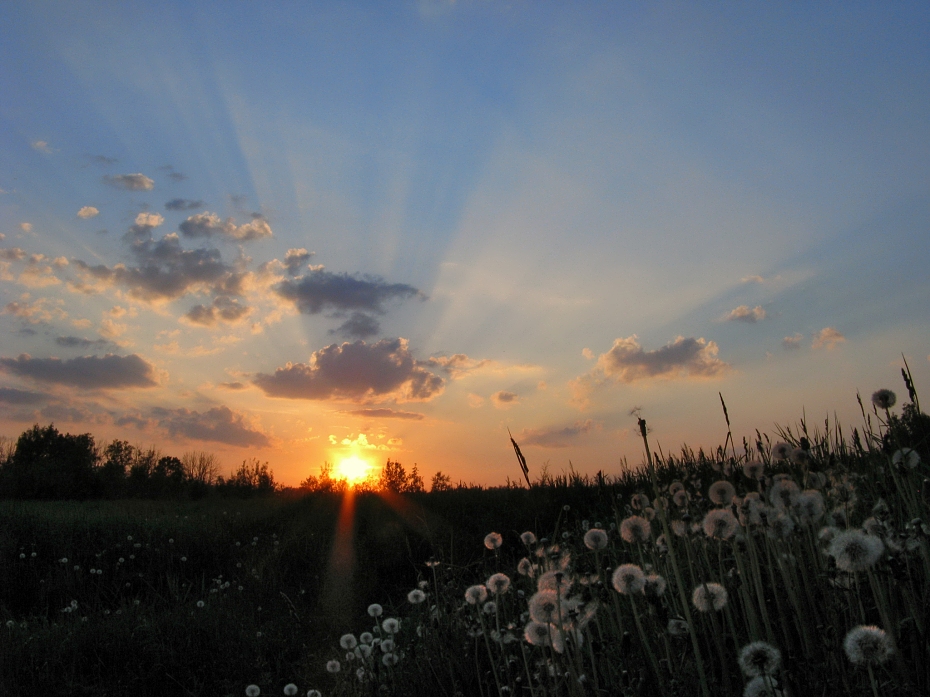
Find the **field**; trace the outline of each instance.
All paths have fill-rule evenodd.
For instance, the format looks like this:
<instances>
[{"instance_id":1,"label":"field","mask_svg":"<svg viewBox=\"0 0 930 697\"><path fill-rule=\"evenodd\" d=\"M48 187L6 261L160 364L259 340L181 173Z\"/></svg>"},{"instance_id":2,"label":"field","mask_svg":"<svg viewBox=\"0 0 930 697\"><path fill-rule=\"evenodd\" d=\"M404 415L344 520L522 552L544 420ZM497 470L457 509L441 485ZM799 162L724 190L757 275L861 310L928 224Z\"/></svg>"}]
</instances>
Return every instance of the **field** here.
<instances>
[{"instance_id":1,"label":"field","mask_svg":"<svg viewBox=\"0 0 930 697\"><path fill-rule=\"evenodd\" d=\"M199 501L0 502L0 691L5 695L316 695L556 695L918 695L930 693L930 517L927 421L913 397L899 416L878 400L848 439L835 424L809 430L806 423L738 446L730 439L714 453L663 454L650 449L643 467L619 477L546 476L529 487L462 488L428 493L330 493L238 499L211 496Z\"/></svg>"}]
</instances>

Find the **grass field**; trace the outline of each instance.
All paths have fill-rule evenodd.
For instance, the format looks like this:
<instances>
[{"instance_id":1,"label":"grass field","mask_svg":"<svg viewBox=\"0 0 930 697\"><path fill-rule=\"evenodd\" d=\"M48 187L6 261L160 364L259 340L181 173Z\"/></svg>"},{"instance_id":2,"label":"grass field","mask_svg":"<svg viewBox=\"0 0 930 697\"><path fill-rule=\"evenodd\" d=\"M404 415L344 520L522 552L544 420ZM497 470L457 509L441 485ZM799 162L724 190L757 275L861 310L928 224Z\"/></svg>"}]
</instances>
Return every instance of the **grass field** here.
<instances>
[{"instance_id":1,"label":"grass field","mask_svg":"<svg viewBox=\"0 0 930 697\"><path fill-rule=\"evenodd\" d=\"M242 500L210 498L195 502L1 502L0 509L0 678L3 695L315 695L559 695L920 695L930 693L930 567L927 444L915 402L908 419L874 407L863 430L847 440L836 426L809 433L806 424L738 448L729 440L713 454L651 452L643 468L616 478L560 475L524 488L464 488L423 494L315 494Z\"/></svg>"}]
</instances>

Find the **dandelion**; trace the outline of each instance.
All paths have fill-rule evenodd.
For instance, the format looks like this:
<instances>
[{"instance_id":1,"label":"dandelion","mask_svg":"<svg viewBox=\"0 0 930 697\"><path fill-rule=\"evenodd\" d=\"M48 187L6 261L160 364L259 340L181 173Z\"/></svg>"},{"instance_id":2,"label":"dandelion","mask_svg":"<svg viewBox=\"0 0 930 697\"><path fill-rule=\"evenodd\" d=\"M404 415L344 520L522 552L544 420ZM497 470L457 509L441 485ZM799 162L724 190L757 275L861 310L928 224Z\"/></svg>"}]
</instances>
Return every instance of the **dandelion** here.
<instances>
[{"instance_id":1,"label":"dandelion","mask_svg":"<svg viewBox=\"0 0 930 697\"><path fill-rule=\"evenodd\" d=\"M420 604L424 602L426 598L426 594L422 590L418 589L413 589L408 593L407 597L408 601L412 604Z\"/></svg>"},{"instance_id":2,"label":"dandelion","mask_svg":"<svg viewBox=\"0 0 930 697\"><path fill-rule=\"evenodd\" d=\"M573 582L571 577L563 571L557 570L552 570L544 573L540 576L537 582L537 590L549 590L558 591L564 594L568 592Z\"/></svg>"},{"instance_id":3,"label":"dandelion","mask_svg":"<svg viewBox=\"0 0 930 697\"><path fill-rule=\"evenodd\" d=\"M802 524L807 525L813 524L817 522L823 517L825 509L823 497L821 493L814 489L809 489L801 492L795 499L793 505L793 511L795 515Z\"/></svg>"},{"instance_id":4,"label":"dandelion","mask_svg":"<svg viewBox=\"0 0 930 697\"><path fill-rule=\"evenodd\" d=\"M900 466L904 466L910 469L915 469L921 462L919 454L914 449L907 448L897 450L893 455L892 460L893 464Z\"/></svg>"},{"instance_id":5,"label":"dandelion","mask_svg":"<svg viewBox=\"0 0 930 697\"><path fill-rule=\"evenodd\" d=\"M390 635L393 635L399 632L400 626L400 622L395 618L386 618L382 623L382 628L384 632Z\"/></svg>"},{"instance_id":6,"label":"dandelion","mask_svg":"<svg viewBox=\"0 0 930 697\"><path fill-rule=\"evenodd\" d=\"M487 549L492 550L496 550L500 548L502 544L502 537L499 533L493 532L485 536L484 540L484 544Z\"/></svg>"},{"instance_id":7,"label":"dandelion","mask_svg":"<svg viewBox=\"0 0 930 697\"><path fill-rule=\"evenodd\" d=\"M315 689L310 689L307 693L306 697L322 697L322 695L320 691Z\"/></svg>"},{"instance_id":8,"label":"dandelion","mask_svg":"<svg viewBox=\"0 0 930 697\"><path fill-rule=\"evenodd\" d=\"M858 530L848 530L835 535L826 552L835 559L838 568L847 572L856 572L865 570L876 564L885 548L881 539Z\"/></svg>"},{"instance_id":9,"label":"dandelion","mask_svg":"<svg viewBox=\"0 0 930 697\"><path fill-rule=\"evenodd\" d=\"M645 581L644 592L647 597L657 598L663 595L666 589L667 584L665 578L657 574L650 574L645 577Z\"/></svg>"},{"instance_id":10,"label":"dandelion","mask_svg":"<svg viewBox=\"0 0 930 697\"><path fill-rule=\"evenodd\" d=\"M367 611L370 617L380 617L383 613L383 609L381 605L376 603L369 605Z\"/></svg>"},{"instance_id":11,"label":"dandelion","mask_svg":"<svg viewBox=\"0 0 930 697\"><path fill-rule=\"evenodd\" d=\"M725 509L715 509L709 512L705 517L703 523L703 529L706 536L714 539L725 540L732 538L736 533L739 527L739 523L729 508Z\"/></svg>"},{"instance_id":12,"label":"dandelion","mask_svg":"<svg viewBox=\"0 0 930 697\"><path fill-rule=\"evenodd\" d=\"M891 641L884 630L872 625L861 625L854 628L847 633L843 643L844 649L850 661L860 665L881 664L888 660L893 650Z\"/></svg>"},{"instance_id":13,"label":"dandelion","mask_svg":"<svg viewBox=\"0 0 930 697\"><path fill-rule=\"evenodd\" d=\"M196 604L197 608L201 608L205 607L205 602L202 600L198 600Z\"/></svg>"},{"instance_id":14,"label":"dandelion","mask_svg":"<svg viewBox=\"0 0 930 697\"><path fill-rule=\"evenodd\" d=\"M787 697L788 693L784 690L778 687L778 683L775 679L768 676L758 676L751 679L744 688L743 697Z\"/></svg>"},{"instance_id":15,"label":"dandelion","mask_svg":"<svg viewBox=\"0 0 930 697\"><path fill-rule=\"evenodd\" d=\"M383 653L389 653L395 650L395 643L393 639L386 639L380 643L380 648Z\"/></svg>"},{"instance_id":16,"label":"dandelion","mask_svg":"<svg viewBox=\"0 0 930 697\"><path fill-rule=\"evenodd\" d=\"M672 496L672 500L675 505L680 508L685 508L688 504L690 500L690 497L686 490L682 488L674 493Z\"/></svg>"},{"instance_id":17,"label":"dandelion","mask_svg":"<svg viewBox=\"0 0 930 697\"><path fill-rule=\"evenodd\" d=\"M484 614L491 615L497 613L497 604L493 601L488 601L483 605L482 610Z\"/></svg>"},{"instance_id":18,"label":"dandelion","mask_svg":"<svg viewBox=\"0 0 930 697\"><path fill-rule=\"evenodd\" d=\"M372 651L372 646L369 644L363 643L358 645L355 649L355 656L362 658L370 658Z\"/></svg>"},{"instance_id":19,"label":"dandelion","mask_svg":"<svg viewBox=\"0 0 930 697\"><path fill-rule=\"evenodd\" d=\"M554 625L532 621L526 625L524 632L524 636L527 642L535 646L550 646L558 653L564 653L564 640L558 629Z\"/></svg>"},{"instance_id":20,"label":"dandelion","mask_svg":"<svg viewBox=\"0 0 930 697\"><path fill-rule=\"evenodd\" d=\"M667 630L672 636L686 636L689 631L688 623L684 620L679 618L673 618L668 621Z\"/></svg>"},{"instance_id":21,"label":"dandelion","mask_svg":"<svg viewBox=\"0 0 930 697\"><path fill-rule=\"evenodd\" d=\"M284 695L291 697L297 694L298 690L296 684L290 683L283 688Z\"/></svg>"},{"instance_id":22,"label":"dandelion","mask_svg":"<svg viewBox=\"0 0 930 697\"><path fill-rule=\"evenodd\" d=\"M780 651L773 646L763 641L755 641L743 647L740 652L738 661L743 672L748 678L773 674L778 670L781 659Z\"/></svg>"},{"instance_id":23,"label":"dandelion","mask_svg":"<svg viewBox=\"0 0 930 697\"><path fill-rule=\"evenodd\" d=\"M736 494L735 487L729 482L725 480L718 480L711 485L708 490L708 496L715 504L723 506L729 505Z\"/></svg>"},{"instance_id":24,"label":"dandelion","mask_svg":"<svg viewBox=\"0 0 930 697\"><path fill-rule=\"evenodd\" d=\"M876 408L887 410L894 406L896 402L896 396L893 391L886 389L880 389L872 394L871 401Z\"/></svg>"},{"instance_id":25,"label":"dandelion","mask_svg":"<svg viewBox=\"0 0 930 697\"><path fill-rule=\"evenodd\" d=\"M488 594L486 586L480 584L478 585L473 585L466 589L465 594L465 599L469 604L474 605L484 602L487 598Z\"/></svg>"},{"instance_id":26,"label":"dandelion","mask_svg":"<svg viewBox=\"0 0 930 697\"><path fill-rule=\"evenodd\" d=\"M759 480L763 478L764 474L764 463L758 460L745 462L742 469L744 474L748 479L755 480Z\"/></svg>"},{"instance_id":27,"label":"dandelion","mask_svg":"<svg viewBox=\"0 0 930 697\"><path fill-rule=\"evenodd\" d=\"M534 571L533 565L528 558L522 558L518 564L517 570L520 575L527 576L532 576Z\"/></svg>"},{"instance_id":28,"label":"dandelion","mask_svg":"<svg viewBox=\"0 0 930 697\"><path fill-rule=\"evenodd\" d=\"M536 543L537 541L536 535L530 531L526 531L520 535L521 542L528 547Z\"/></svg>"},{"instance_id":29,"label":"dandelion","mask_svg":"<svg viewBox=\"0 0 930 697\"><path fill-rule=\"evenodd\" d=\"M792 446L784 442L778 442L772 447L771 456L773 460L788 460L793 449Z\"/></svg>"},{"instance_id":30,"label":"dandelion","mask_svg":"<svg viewBox=\"0 0 930 697\"><path fill-rule=\"evenodd\" d=\"M506 574L500 573L496 573L489 578L486 585L490 592L497 596L503 595L509 590L511 583L511 579Z\"/></svg>"},{"instance_id":31,"label":"dandelion","mask_svg":"<svg viewBox=\"0 0 930 697\"><path fill-rule=\"evenodd\" d=\"M337 660L333 659L326 663L326 669L328 673L335 674L341 672L341 663Z\"/></svg>"},{"instance_id":32,"label":"dandelion","mask_svg":"<svg viewBox=\"0 0 930 697\"><path fill-rule=\"evenodd\" d=\"M651 504L649 497L644 494L640 493L632 496L630 501L631 507L635 510L642 510L650 506Z\"/></svg>"},{"instance_id":33,"label":"dandelion","mask_svg":"<svg viewBox=\"0 0 930 697\"><path fill-rule=\"evenodd\" d=\"M763 521L762 515L765 511L765 505L758 492L751 492L742 498L738 506L739 520L740 524L746 527L750 525L761 525Z\"/></svg>"},{"instance_id":34,"label":"dandelion","mask_svg":"<svg viewBox=\"0 0 930 697\"><path fill-rule=\"evenodd\" d=\"M779 538L783 539L788 537L793 531L795 527L794 520L788 515L783 512L773 517L769 518L769 528L768 532L771 538Z\"/></svg>"},{"instance_id":35,"label":"dandelion","mask_svg":"<svg viewBox=\"0 0 930 697\"><path fill-rule=\"evenodd\" d=\"M553 590L540 590L529 599L529 611L531 619L539 623L548 624L558 620L560 603L558 594Z\"/></svg>"},{"instance_id":36,"label":"dandelion","mask_svg":"<svg viewBox=\"0 0 930 697\"><path fill-rule=\"evenodd\" d=\"M692 601L695 607L701 612L720 611L725 607L728 597L726 589L722 585L715 583L706 583L698 586L693 590Z\"/></svg>"},{"instance_id":37,"label":"dandelion","mask_svg":"<svg viewBox=\"0 0 930 697\"><path fill-rule=\"evenodd\" d=\"M396 665L399 661L399 656L395 653L387 653L382 656L382 663L387 667L392 667Z\"/></svg>"},{"instance_id":38,"label":"dandelion","mask_svg":"<svg viewBox=\"0 0 930 697\"><path fill-rule=\"evenodd\" d=\"M585 533L584 538L584 543L587 548L593 550L598 551L607 547L608 541L608 537L606 531L596 528L592 528Z\"/></svg>"},{"instance_id":39,"label":"dandelion","mask_svg":"<svg viewBox=\"0 0 930 697\"><path fill-rule=\"evenodd\" d=\"M245 694L249 697L258 697L261 692L260 687L254 684L249 684L245 690Z\"/></svg>"},{"instance_id":40,"label":"dandelion","mask_svg":"<svg viewBox=\"0 0 930 697\"><path fill-rule=\"evenodd\" d=\"M644 591L646 583L645 574L639 566L634 564L623 564L613 572L611 581L614 588L618 593L629 595L641 593Z\"/></svg>"},{"instance_id":41,"label":"dandelion","mask_svg":"<svg viewBox=\"0 0 930 697\"><path fill-rule=\"evenodd\" d=\"M797 465L805 466L810 464L811 460L811 455L809 451L799 447L792 450L790 457L791 462Z\"/></svg>"},{"instance_id":42,"label":"dandelion","mask_svg":"<svg viewBox=\"0 0 930 697\"><path fill-rule=\"evenodd\" d=\"M359 644L354 634L348 633L343 635L342 635L339 641L340 646L345 650L351 650L355 648Z\"/></svg>"},{"instance_id":43,"label":"dandelion","mask_svg":"<svg viewBox=\"0 0 930 697\"><path fill-rule=\"evenodd\" d=\"M671 483L668 490L670 495L673 496L679 491L684 491L686 486L680 481L676 480Z\"/></svg>"},{"instance_id":44,"label":"dandelion","mask_svg":"<svg viewBox=\"0 0 930 697\"><path fill-rule=\"evenodd\" d=\"M801 492L798 486L792 479L785 478L774 482L769 492L769 499L771 504L778 510L783 512L788 510Z\"/></svg>"},{"instance_id":45,"label":"dandelion","mask_svg":"<svg viewBox=\"0 0 930 697\"><path fill-rule=\"evenodd\" d=\"M359 641L363 644L371 644L374 638L371 632L363 632L359 637Z\"/></svg>"},{"instance_id":46,"label":"dandelion","mask_svg":"<svg viewBox=\"0 0 930 697\"><path fill-rule=\"evenodd\" d=\"M651 538L651 527L649 521L642 517L638 516L630 516L622 521L620 529L622 539L629 543L644 543Z\"/></svg>"}]
</instances>

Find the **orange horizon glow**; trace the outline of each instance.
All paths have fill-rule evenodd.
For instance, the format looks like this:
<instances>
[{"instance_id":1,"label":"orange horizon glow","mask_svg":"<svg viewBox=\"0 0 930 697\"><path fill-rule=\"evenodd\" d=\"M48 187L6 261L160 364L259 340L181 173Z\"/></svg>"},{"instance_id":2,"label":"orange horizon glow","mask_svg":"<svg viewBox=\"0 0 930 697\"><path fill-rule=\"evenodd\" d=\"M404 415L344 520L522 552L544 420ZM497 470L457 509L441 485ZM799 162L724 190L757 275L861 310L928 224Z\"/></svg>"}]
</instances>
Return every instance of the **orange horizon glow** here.
<instances>
[{"instance_id":1,"label":"orange horizon glow","mask_svg":"<svg viewBox=\"0 0 930 697\"><path fill-rule=\"evenodd\" d=\"M334 479L345 480L348 484L353 486L368 479L372 472L373 468L370 462L356 455L350 455L339 459L334 472Z\"/></svg>"}]
</instances>

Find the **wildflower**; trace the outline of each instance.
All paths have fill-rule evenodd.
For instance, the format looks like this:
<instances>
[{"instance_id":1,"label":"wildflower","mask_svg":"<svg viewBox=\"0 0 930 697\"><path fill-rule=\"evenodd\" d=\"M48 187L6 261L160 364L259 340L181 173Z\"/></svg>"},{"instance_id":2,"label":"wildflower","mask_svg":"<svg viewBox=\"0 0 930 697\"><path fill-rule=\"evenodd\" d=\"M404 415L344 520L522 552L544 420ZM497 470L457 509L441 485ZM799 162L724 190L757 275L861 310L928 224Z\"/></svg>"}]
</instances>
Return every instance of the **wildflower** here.
<instances>
[{"instance_id":1,"label":"wildflower","mask_svg":"<svg viewBox=\"0 0 930 697\"><path fill-rule=\"evenodd\" d=\"M483 613L489 615L497 613L497 604L493 601L487 601L482 607Z\"/></svg>"},{"instance_id":2,"label":"wildflower","mask_svg":"<svg viewBox=\"0 0 930 697\"><path fill-rule=\"evenodd\" d=\"M752 677L775 674L780 664L781 655L778 649L763 641L755 641L743 647L739 655L739 664L744 674L748 677Z\"/></svg>"},{"instance_id":3,"label":"wildflower","mask_svg":"<svg viewBox=\"0 0 930 697\"><path fill-rule=\"evenodd\" d=\"M699 611L706 613L712 610L719 611L725 607L728 597L726 590L722 585L715 583L706 583L698 586L693 590L692 602Z\"/></svg>"},{"instance_id":4,"label":"wildflower","mask_svg":"<svg viewBox=\"0 0 930 697\"><path fill-rule=\"evenodd\" d=\"M371 644L373 640L373 635L369 632L363 632L359 637L359 641L363 644Z\"/></svg>"},{"instance_id":5,"label":"wildflower","mask_svg":"<svg viewBox=\"0 0 930 697\"><path fill-rule=\"evenodd\" d=\"M621 536L627 543L643 543L649 540L651 536L651 527L649 521L642 517L638 516L630 516L622 521L621 526Z\"/></svg>"},{"instance_id":6,"label":"wildflower","mask_svg":"<svg viewBox=\"0 0 930 697\"><path fill-rule=\"evenodd\" d=\"M682 488L674 493L672 496L672 500L675 505L680 508L683 508L687 506L690 500L690 497L686 490Z\"/></svg>"},{"instance_id":7,"label":"wildflower","mask_svg":"<svg viewBox=\"0 0 930 697\"><path fill-rule=\"evenodd\" d=\"M673 636L686 636L689 630L687 622L685 620L678 618L673 618L669 620L667 627L668 632Z\"/></svg>"},{"instance_id":8,"label":"wildflower","mask_svg":"<svg viewBox=\"0 0 930 697\"><path fill-rule=\"evenodd\" d=\"M528 558L522 558L518 564L517 570L520 575L528 576L532 576L534 571L533 565Z\"/></svg>"},{"instance_id":9,"label":"wildflower","mask_svg":"<svg viewBox=\"0 0 930 697\"><path fill-rule=\"evenodd\" d=\"M788 692L778 687L777 681L773 678L769 676L758 676L751 679L744 688L743 697L787 697Z\"/></svg>"},{"instance_id":10,"label":"wildflower","mask_svg":"<svg viewBox=\"0 0 930 697\"><path fill-rule=\"evenodd\" d=\"M423 590L417 589L413 589L408 593L407 597L408 601L412 604L419 604L425 601L426 595Z\"/></svg>"},{"instance_id":11,"label":"wildflower","mask_svg":"<svg viewBox=\"0 0 930 697\"><path fill-rule=\"evenodd\" d=\"M742 469L744 474L748 479L755 480L763 479L764 474L764 463L758 460L745 462Z\"/></svg>"},{"instance_id":12,"label":"wildflower","mask_svg":"<svg viewBox=\"0 0 930 697\"><path fill-rule=\"evenodd\" d=\"M326 669L328 673L335 674L341 672L341 663L337 660L333 659L326 663Z\"/></svg>"},{"instance_id":13,"label":"wildflower","mask_svg":"<svg viewBox=\"0 0 930 697\"><path fill-rule=\"evenodd\" d=\"M249 697L258 697L261 692L260 687L254 684L249 684L245 690L245 694Z\"/></svg>"},{"instance_id":14,"label":"wildflower","mask_svg":"<svg viewBox=\"0 0 930 697\"><path fill-rule=\"evenodd\" d=\"M608 541L608 537L606 531L596 528L592 528L585 533L584 538L584 544L589 549L597 551L606 548Z\"/></svg>"},{"instance_id":15,"label":"wildflower","mask_svg":"<svg viewBox=\"0 0 930 697\"><path fill-rule=\"evenodd\" d=\"M811 461L811 455L809 451L799 447L792 450L790 457L791 462L798 465L809 465Z\"/></svg>"},{"instance_id":16,"label":"wildflower","mask_svg":"<svg viewBox=\"0 0 930 697\"><path fill-rule=\"evenodd\" d=\"M537 541L536 535L530 531L526 531L520 535L521 542L528 547L536 543Z\"/></svg>"},{"instance_id":17,"label":"wildflower","mask_svg":"<svg viewBox=\"0 0 930 697\"><path fill-rule=\"evenodd\" d=\"M786 538L791 534L795 527L794 520L788 515L784 513L779 514L769 518L769 536L775 538Z\"/></svg>"},{"instance_id":18,"label":"wildflower","mask_svg":"<svg viewBox=\"0 0 930 697\"><path fill-rule=\"evenodd\" d=\"M502 544L502 537L499 533L493 532L485 536L484 540L484 544L487 549L492 550L496 550L500 548Z\"/></svg>"},{"instance_id":19,"label":"wildflower","mask_svg":"<svg viewBox=\"0 0 930 697\"><path fill-rule=\"evenodd\" d=\"M384 632L388 634L393 635L399 632L400 626L400 622L396 618L390 617L392 618L386 618L382 623L382 628Z\"/></svg>"},{"instance_id":20,"label":"wildflower","mask_svg":"<svg viewBox=\"0 0 930 697\"><path fill-rule=\"evenodd\" d=\"M730 539L735 535L739 527L739 523L729 508L724 509L715 509L709 512L705 517L703 523L703 529L707 537L722 540Z\"/></svg>"},{"instance_id":21,"label":"wildflower","mask_svg":"<svg viewBox=\"0 0 930 697\"><path fill-rule=\"evenodd\" d=\"M375 603L368 606L367 613L372 617L380 617L383 613L383 609L381 605Z\"/></svg>"},{"instance_id":22,"label":"wildflower","mask_svg":"<svg viewBox=\"0 0 930 697\"><path fill-rule=\"evenodd\" d=\"M676 519L671 521L671 526L673 534L679 537L683 537L687 535L688 531L687 526L684 521Z\"/></svg>"},{"instance_id":23,"label":"wildflower","mask_svg":"<svg viewBox=\"0 0 930 697\"><path fill-rule=\"evenodd\" d=\"M892 460L893 464L900 466L902 465L910 469L915 469L921 461L919 455L914 449L907 448L897 450L893 455Z\"/></svg>"},{"instance_id":24,"label":"wildflower","mask_svg":"<svg viewBox=\"0 0 930 697\"><path fill-rule=\"evenodd\" d=\"M639 566L634 564L623 564L616 569L613 573L611 581L614 588L617 592L627 595L637 594L643 592L646 584L645 574Z\"/></svg>"},{"instance_id":25,"label":"wildflower","mask_svg":"<svg viewBox=\"0 0 930 697\"><path fill-rule=\"evenodd\" d=\"M483 603L487 598L488 595L486 586L478 584L480 585L473 585L466 589L465 596L466 601L471 605L475 605L479 603Z\"/></svg>"},{"instance_id":26,"label":"wildflower","mask_svg":"<svg viewBox=\"0 0 930 697\"><path fill-rule=\"evenodd\" d=\"M635 510L642 510L651 505L651 501L647 495L639 493L641 494L636 494L631 497L631 507Z\"/></svg>"},{"instance_id":27,"label":"wildflower","mask_svg":"<svg viewBox=\"0 0 930 697\"><path fill-rule=\"evenodd\" d=\"M679 491L685 490L685 485L681 482L676 480L671 483L668 490L669 494L673 496Z\"/></svg>"},{"instance_id":28,"label":"wildflower","mask_svg":"<svg viewBox=\"0 0 930 697\"><path fill-rule=\"evenodd\" d=\"M795 515L802 524L807 525L813 524L817 522L823 517L825 508L823 497L820 492L814 489L809 489L801 492L794 500L792 509Z\"/></svg>"},{"instance_id":29,"label":"wildflower","mask_svg":"<svg viewBox=\"0 0 930 697\"><path fill-rule=\"evenodd\" d=\"M769 492L769 499L771 504L778 510L783 512L788 510L800 492L798 485L791 479L785 478L774 482Z\"/></svg>"},{"instance_id":30,"label":"wildflower","mask_svg":"<svg viewBox=\"0 0 930 697\"><path fill-rule=\"evenodd\" d=\"M772 447L771 456L773 460L787 460L789 457L793 449L788 443L782 442L778 442Z\"/></svg>"},{"instance_id":31,"label":"wildflower","mask_svg":"<svg viewBox=\"0 0 930 697\"><path fill-rule=\"evenodd\" d=\"M758 492L751 492L742 498L738 506L739 520L740 524L746 527L750 525L762 525L762 515L765 511L765 505Z\"/></svg>"},{"instance_id":32,"label":"wildflower","mask_svg":"<svg viewBox=\"0 0 930 697\"><path fill-rule=\"evenodd\" d=\"M341 647L346 650L351 650L355 648L359 644L354 634L348 633L341 636L339 643Z\"/></svg>"},{"instance_id":33,"label":"wildflower","mask_svg":"<svg viewBox=\"0 0 930 697\"><path fill-rule=\"evenodd\" d=\"M533 620L540 623L547 624L557 620L559 616L560 599L555 590L540 590L530 598L528 605L530 616Z\"/></svg>"},{"instance_id":34,"label":"wildflower","mask_svg":"<svg viewBox=\"0 0 930 697\"><path fill-rule=\"evenodd\" d=\"M708 490L708 497L715 503L722 506L729 505L736 494L734 486L729 482L725 480L719 480L711 485Z\"/></svg>"},{"instance_id":35,"label":"wildflower","mask_svg":"<svg viewBox=\"0 0 930 697\"><path fill-rule=\"evenodd\" d=\"M387 653L382 656L382 663L387 667L392 667L396 665L399 661L399 656L395 653Z\"/></svg>"},{"instance_id":36,"label":"wildflower","mask_svg":"<svg viewBox=\"0 0 930 697\"><path fill-rule=\"evenodd\" d=\"M657 598L663 595L666 589L667 584L665 579L661 576L657 574L650 574L645 577L644 593L649 597Z\"/></svg>"},{"instance_id":37,"label":"wildflower","mask_svg":"<svg viewBox=\"0 0 930 697\"><path fill-rule=\"evenodd\" d=\"M486 585L490 592L497 596L502 595L509 590L511 583L511 579L506 574L500 573L496 573L489 578Z\"/></svg>"},{"instance_id":38,"label":"wildflower","mask_svg":"<svg viewBox=\"0 0 930 697\"><path fill-rule=\"evenodd\" d=\"M871 400L874 406L880 409L887 410L894 406L896 402L896 396L893 391L886 389L880 389L872 394Z\"/></svg>"},{"instance_id":39,"label":"wildflower","mask_svg":"<svg viewBox=\"0 0 930 697\"><path fill-rule=\"evenodd\" d=\"M392 639L386 639L380 643L380 648L383 653L389 653L395 650L395 641Z\"/></svg>"},{"instance_id":40,"label":"wildflower","mask_svg":"<svg viewBox=\"0 0 930 697\"><path fill-rule=\"evenodd\" d=\"M524 632L524 637L529 644L536 646L546 646L550 644L550 637L552 633L552 629L549 624L535 621L530 621L526 626Z\"/></svg>"},{"instance_id":41,"label":"wildflower","mask_svg":"<svg viewBox=\"0 0 930 697\"><path fill-rule=\"evenodd\" d=\"M876 563L884 550L884 546L880 538L866 534L858 530L849 530L835 535L828 548L827 553L835 559L837 567L843 571L854 572L866 570Z\"/></svg>"},{"instance_id":42,"label":"wildflower","mask_svg":"<svg viewBox=\"0 0 930 697\"><path fill-rule=\"evenodd\" d=\"M891 641L885 631L875 626L860 625L854 628L847 633L843 643L844 649L850 661L856 664L878 664L886 662L893 651Z\"/></svg>"},{"instance_id":43,"label":"wildflower","mask_svg":"<svg viewBox=\"0 0 930 697\"><path fill-rule=\"evenodd\" d=\"M288 683L283 689L284 694L290 697L297 694L298 690L297 686L292 683Z\"/></svg>"},{"instance_id":44,"label":"wildflower","mask_svg":"<svg viewBox=\"0 0 930 697\"><path fill-rule=\"evenodd\" d=\"M558 570L551 570L541 574L537 581L537 590L549 590L558 591L564 594L568 592L572 585L573 580L569 575L562 571Z\"/></svg>"}]
</instances>

